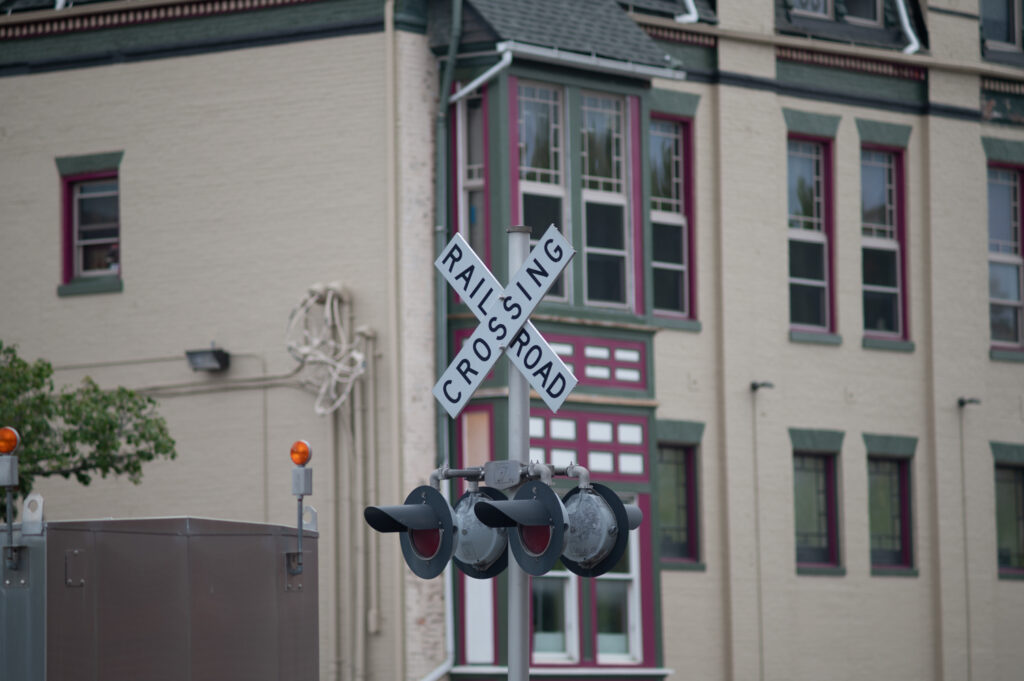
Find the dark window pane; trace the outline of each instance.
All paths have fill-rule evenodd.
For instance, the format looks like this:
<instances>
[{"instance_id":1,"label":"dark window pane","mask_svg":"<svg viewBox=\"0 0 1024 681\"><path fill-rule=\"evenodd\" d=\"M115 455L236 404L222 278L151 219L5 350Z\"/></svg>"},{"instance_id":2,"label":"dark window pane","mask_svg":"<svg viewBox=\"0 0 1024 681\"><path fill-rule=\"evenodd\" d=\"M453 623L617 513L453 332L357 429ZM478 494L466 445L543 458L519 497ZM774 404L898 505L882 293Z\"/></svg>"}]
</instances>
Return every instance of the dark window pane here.
<instances>
[{"instance_id":1,"label":"dark window pane","mask_svg":"<svg viewBox=\"0 0 1024 681\"><path fill-rule=\"evenodd\" d=\"M676 198L676 180L680 173L676 165L676 159L679 155L677 126L673 123L654 120L650 124L649 148L650 154L651 196L672 199Z\"/></svg>"},{"instance_id":2,"label":"dark window pane","mask_svg":"<svg viewBox=\"0 0 1024 681\"><path fill-rule=\"evenodd\" d=\"M688 506L687 453L684 448L663 446L659 450L659 464L657 480L658 508L658 516L660 528L660 546L662 558L692 558L690 546Z\"/></svg>"},{"instance_id":3,"label":"dark window pane","mask_svg":"<svg viewBox=\"0 0 1024 681\"><path fill-rule=\"evenodd\" d=\"M116 271L118 267L118 246L115 242L114 244L105 244L82 247L82 253L83 261L82 265L83 271L100 271L111 270Z\"/></svg>"},{"instance_id":4,"label":"dark window pane","mask_svg":"<svg viewBox=\"0 0 1024 681\"><path fill-rule=\"evenodd\" d=\"M1020 312L1021 308L1016 306L996 305L990 305L990 314L991 336L993 341L1016 343L1020 341Z\"/></svg>"},{"instance_id":5,"label":"dark window pane","mask_svg":"<svg viewBox=\"0 0 1024 681\"><path fill-rule=\"evenodd\" d=\"M597 648L599 654L625 654L629 653L628 638L628 582L616 580L598 580L596 585L597 607Z\"/></svg>"},{"instance_id":6,"label":"dark window pane","mask_svg":"<svg viewBox=\"0 0 1024 681\"><path fill-rule=\"evenodd\" d=\"M877 0L845 0L847 15L853 17L873 21L878 21Z\"/></svg>"},{"instance_id":7,"label":"dark window pane","mask_svg":"<svg viewBox=\"0 0 1024 681\"><path fill-rule=\"evenodd\" d=\"M118 187L117 179L105 181L89 182L78 185L79 194L83 195L103 193L116 192Z\"/></svg>"},{"instance_id":8,"label":"dark window pane","mask_svg":"<svg viewBox=\"0 0 1024 681\"><path fill-rule=\"evenodd\" d=\"M1024 569L1024 468L996 467L996 501L998 565L1002 568Z\"/></svg>"},{"instance_id":9,"label":"dark window pane","mask_svg":"<svg viewBox=\"0 0 1024 681\"><path fill-rule=\"evenodd\" d=\"M677 264L684 264L683 227L679 225L673 225L652 223L652 257L654 261Z\"/></svg>"},{"instance_id":10,"label":"dark window pane","mask_svg":"<svg viewBox=\"0 0 1024 681\"><path fill-rule=\"evenodd\" d=\"M469 191L468 196L468 241L471 248L482 258L486 257L485 208L484 192L480 191Z\"/></svg>"},{"instance_id":11,"label":"dark window pane","mask_svg":"<svg viewBox=\"0 0 1024 681\"><path fill-rule=\"evenodd\" d=\"M864 319L864 331L879 331L895 333L899 331L898 322L899 311L898 306L898 295L894 293L888 293L872 291L865 291L863 303Z\"/></svg>"},{"instance_id":12,"label":"dark window pane","mask_svg":"<svg viewBox=\"0 0 1024 681\"><path fill-rule=\"evenodd\" d=\"M983 35L986 40L1008 43L1015 43L1014 14L1014 0L981 0L982 25Z\"/></svg>"},{"instance_id":13,"label":"dark window pane","mask_svg":"<svg viewBox=\"0 0 1024 681\"><path fill-rule=\"evenodd\" d=\"M554 578L532 578L532 587L533 648L535 652L562 652L566 651L565 626L565 604L563 580Z\"/></svg>"},{"instance_id":14,"label":"dark window pane","mask_svg":"<svg viewBox=\"0 0 1024 681\"><path fill-rule=\"evenodd\" d=\"M551 224L554 224L562 230L562 199L559 197L528 194L523 194L523 223L531 228L531 239L535 240L541 238Z\"/></svg>"},{"instance_id":15,"label":"dark window pane","mask_svg":"<svg viewBox=\"0 0 1024 681\"><path fill-rule=\"evenodd\" d=\"M596 203L586 203L586 246L621 250L625 248L624 210L622 206Z\"/></svg>"},{"instance_id":16,"label":"dark window pane","mask_svg":"<svg viewBox=\"0 0 1024 681\"><path fill-rule=\"evenodd\" d=\"M1021 301L1020 267L1014 264L990 263L990 298L1009 301Z\"/></svg>"},{"instance_id":17,"label":"dark window pane","mask_svg":"<svg viewBox=\"0 0 1024 681\"><path fill-rule=\"evenodd\" d=\"M862 221L867 224L880 225L890 225L889 213L890 199L889 191L890 186L890 168L862 162L861 171L862 213ZM872 156L864 160L874 160Z\"/></svg>"},{"instance_id":18,"label":"dark window pane","mask_svg":"<svg viewBox=\"0 0 1024 681\"><path fill-rule=\"evenodd\" d=\"M789 269L790 277L823 281L825 276L824 244L815 242L809 242L797 240L789 240Z\"/></svg>"},{"instance_id":19,"label":"dark window pane","mask_svg":"<svg viewBox=\"0 0 1024 681\"><path fill-rule=\"evenodd\" d=\"M820 173L821 148L819 144L794 140L788 142L788 201L789 227L793 228L821 230L821 200Z\"/></svg>"},{"instance_id":20,"label":"dark window pane","mask_svg":"<svg viewBox=\"0 0 1024 681\"><path fill-rule=\"evenodd\" d=\"M484 124L482 98L474 97L467 100L466 110L467 126L466 152L468 164L472 166L482 165L484 161L484 147L483 140Z\"/></svg>"},{"instance_id":21,"label":"dark window pane","mask_svg":"<svg viewBox=\"0 0 1024 681\"><path fill-rule=\"evenodd\" d=\"M894 287L898 286L897 265L897 252L893 250L864 248L862 252L862 271L864 284L878 286L885 286Z\"/></svg>"},{"instance_id":22,"label":"dark window pane","mask_svg":"<svg viewBox=\"0 0 1024 681\"><path fill-rule=\"evenodd\" d=\"M620 256L597 254L592 254L587 255L587 295L589 300L593 301L616 302L622 303L626 302L625 293L625 258Z\"/></svg>"},{"instance_id":23,"label":"dark window pane","mask_svg":"<svg viewBox=\"0 0 1024 681\"><path fill-rule=\"evenodd\" d=\"M684 273L680 270L668 270L655 267L653 271L654 297L654 307L659 310L669 310L679 312L685 312L685 282Z\"/></svg>"},{"instance_id":24,"label":"dark window pane","mask_svg":"<svg viewBox=\"0 0 1024 681\"><path fill-rule=\"evenodd\" d=\"M531 240L535 241L541 238L551 224L556 225L563 233L562 201L561 197L529 194L523 194L523 220L524 224L531 227ZM548 291L548 295L555 297L561 297L565 295L565 274L561 273Z\"/></svg>"},{"instance_id":25,"label":"dark window pane","mask_svg":"<svg viewBox=\"0 0 1024 681\"><path fill-rule=\"evenodd\" d=\"M825 312L825 291L824 287L796 284L790 284L790 303L791 323L818 326L825 326L826 319Z\"/></svg>"},{"instance_id":26,"label":"dark window pane","mask_svg":"<svg viewBox=\"0 0 1024 681\"><path fill-rule=\"evenodd\" d=\"M79 224L83 226L94 224L113 223L118 221L118 196L105 196L103 197L95 197L83 198L79 200Z\"/></svg>"},{"instance_id":27,"label":"dark window pane","mask_svg":"<svg viewBox=\"0 0 1024 681\"><path fill-rule=\"evenodd\" d=\"M794 8L806 12L824 15L828 15L828 0L794 0Z\"/></svg>"},{"instance_id":28,"label":"dark window pane","mask_svg":"<svg viewBox=\"0 0 1024 681\"><path fill-rule=\"evenodd\" d=\"M823 563L831 561L828 500L827 462L823 456L794 455L794 487L796 550L797 563Z\"/></svg>"},{"instance_id":29,"label":"dark window pane","mask_svg":"<svg viewBox=\"0 0 1024 681\"><path fill-rule=\"evenodd\" d=\"M903 486L901 480L901 468L904 464L897 461L880 459L869 459L869 495L871 560L874 565L900 565L906 563L903 548Z\"/></svg>"},{"instance_id":30,"label":"dark window pane","mask_svg":"<svg viewBox=\"0 0 1024 681\"><path fill-rule=\"evenodd\" d=\"M993 250L1002 251L1005 245L1015 242L1015 229L1018 222L1017 190L1018 176L1016 172L1002 169L989 169L988 178L988 221L989 237L991 241L998 242L999 247L989 247Z\"/></svg>"}]
</instances>

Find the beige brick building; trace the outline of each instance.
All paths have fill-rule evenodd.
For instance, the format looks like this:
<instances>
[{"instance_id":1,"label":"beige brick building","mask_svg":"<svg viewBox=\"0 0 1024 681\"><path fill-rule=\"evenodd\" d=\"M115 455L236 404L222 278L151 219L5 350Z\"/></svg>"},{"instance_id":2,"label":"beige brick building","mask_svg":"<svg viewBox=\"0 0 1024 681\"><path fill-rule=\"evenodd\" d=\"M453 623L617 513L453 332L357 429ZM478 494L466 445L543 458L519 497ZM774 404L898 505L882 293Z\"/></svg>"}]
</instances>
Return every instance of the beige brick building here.
<instances>
[{"instance_id":1,"label":"beige brick building","mask_svg":"<svg viewBox=\"0 0 1024 681\"><path fill-rule=\"evenodd\" d=\"M197 515L259 522L294 523L286 450L299 437L312 443L320 537L320 660L323 679L494 679L506 673L504 579L474 581L457 572L424 582L405 569L394 536L375 535L362 522L364 505L398 503L438 465L473 465L507 456L504 360L457 421L437 411L430 387L477 321L432 269L435 255L458 230L504 282L508 224L557 225L576 247L576 259L532 318L581 382L557 415L533 401L530 456L556 465L575 460L646 512L625 560L606 576L586 580L560 568L532 582L533 675L539 678L1015 680L1024 666L1024 337L1020 194L1024 168L1024 29L992 2L615 0L195 2L83 2L59 9L8 0L0 35L0 339L53 362L62 384L90 375L104 386L124 385L156 396L178 444L179 460L152 464L139 487L120 480L39 483L49 518ZM340 294L344 380L334 386L341 407L324 416L323 376L288 325L316 283ZM232 354L226 372L192 372L183 353L212 343ZM308 305L314 333L330 295ZM454 4L462 7L451 60Z\"/></svg>"}]
</instances>

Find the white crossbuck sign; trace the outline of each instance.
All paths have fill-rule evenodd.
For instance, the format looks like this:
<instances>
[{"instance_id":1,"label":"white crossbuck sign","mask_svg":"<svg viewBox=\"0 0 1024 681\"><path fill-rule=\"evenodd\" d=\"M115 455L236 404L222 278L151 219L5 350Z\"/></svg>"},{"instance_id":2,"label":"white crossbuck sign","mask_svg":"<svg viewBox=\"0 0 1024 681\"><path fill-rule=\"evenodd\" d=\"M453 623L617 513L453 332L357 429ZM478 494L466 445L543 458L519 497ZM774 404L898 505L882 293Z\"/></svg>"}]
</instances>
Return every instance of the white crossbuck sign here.
<instances>
[{"instance_id":1,"label":"white crossbuck sign","mask_svg":"<svg viewBox=\"0 0 1024 681\"><path fill-rule=\"evenodd\" d=\"M527 318L576 252L556 227L552 225L533 249L519 270L504 289L459 233L452 237L434 264L481 322L439 379L432 392L453 419L459 414L503 351L552 411L557 411L578 381Z\"/></svg>"}]
</instances>

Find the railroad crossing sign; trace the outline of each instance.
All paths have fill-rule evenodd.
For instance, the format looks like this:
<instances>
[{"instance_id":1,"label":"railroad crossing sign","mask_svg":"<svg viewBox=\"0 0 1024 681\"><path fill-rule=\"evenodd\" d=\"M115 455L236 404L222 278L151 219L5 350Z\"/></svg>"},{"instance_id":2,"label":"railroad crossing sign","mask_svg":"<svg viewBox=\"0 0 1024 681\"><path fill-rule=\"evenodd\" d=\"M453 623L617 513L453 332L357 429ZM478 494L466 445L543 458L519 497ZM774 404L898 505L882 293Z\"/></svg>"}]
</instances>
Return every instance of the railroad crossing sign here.
<instances>
[{"instance_id":1,"label":"railroad crossing sign","mask_svg":"<svg viewBox=\"0 0 1024 681\"><path fill-rule=\"evenodd\" d=\"M576 252L555 226L551 225L506 287L502 288L494 276L461 236L457 234L451 239L435 262L437 268L481 322L439 379L432 392L453 419L459 414L503 351L552 411L557 411L578 381L527 318Z\"/></svg>"}]
</instances>

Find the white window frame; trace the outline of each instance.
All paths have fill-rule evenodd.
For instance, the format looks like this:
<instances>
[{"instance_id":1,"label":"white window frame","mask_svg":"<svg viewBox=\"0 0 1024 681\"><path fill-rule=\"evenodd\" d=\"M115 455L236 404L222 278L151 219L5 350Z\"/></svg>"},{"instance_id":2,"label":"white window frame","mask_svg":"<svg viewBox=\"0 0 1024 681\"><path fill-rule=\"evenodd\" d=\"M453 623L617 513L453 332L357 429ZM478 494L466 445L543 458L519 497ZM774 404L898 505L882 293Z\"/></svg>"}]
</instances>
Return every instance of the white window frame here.
<instances>
[{"instance_id":1,"label":"white window frame","mask_svg":"<svg viewBox=\"0 0 1024 681\"><path fill-rule=\"evenodd\" d=\"M1022 31L1024 31L1024 14L1022 14L1023 6L1022 0L1013 0L1013 6L1014 16L1012 19L1012 25L1014 33L1014 42L1009 42L1001 41L984 38L984 4L985 0L980 0L978 5L981 27L981 32L985 48L995 50L1007 52L1022 52Z\"/></svg>"},{"instance_id":2,"label":"white window frame","mask_svg":"<svg viewBox=\"0 0 1024 681\"><path fill-rule=\"evenodd\" d=\"M993 298L989 295L989 303L990 335L991 333L991 305L1016 308L1017 320L1017 339L1013 341L998 340L991 338L992 347L1019 349L1024 343L1024 256L1024 231L1022 227L1020 215L1021 207L1021 171L1013 168L989 167L987 175L987 186L993 182L992 172L1011 173L1013 182L1001 182L1013 186L1014 196L1011 207L1011 214L1016 222L1011 227L1012 236L1009 242L995 241L988 235L988 258L989 266L996 264L1014 266L1017 272L1019 300Z\"/></svg>"},{"instance_id":3,"label":"white window frame","mask_svg":"<svg viewBox=\"0 0 1024 681\"><path fill-rule=\"evenodd\" d=\"M848 10L844 18L848 23L861 26L872 27L878 27L882 25L884 18L884 9L882 0L874 0L876 17L874 20L855 16L850 14Z\"/></svg>"},{"instance_id":4,"label":"white window frame","mask_svg":"<svg viewBox=\"0 0 1024 681\"><path fill-rule=\"evenodd\" d=\"M824 6L824 12L815 12L798 8L796 4L799 0L794 0L792 12L797 15L812 17L820 19L834 19L834 11L833 0L821 0Z\"/></svg>"},{"instance_id":5,"label":"white window frame","mask_svg":"<svg viewBox=\"0 0 1024 681\"><path fill-rule=\"evenodd\" d=\"M595 578L594 594L595 602L597 597L597 583L604 581L628 581L627 594L628 627L627 634L628 653L624 654L612 653L600 653L598 649L596 623L594 632L595 656L598 664L639 664L643 659L641 604L639 569L640 558L639 551L640 539L638 529L630 530L627 547L630 569L628 573L621 574L608 572ZM624 503L634 503L633 499L624 499Z\"/></svg>"},{"instance_id":6,"label":"white window frame","mask_svg":"<svg viewBox=\"0 0 1024 681\"><path fill-rule=\"evenodd\" d=\"M469 197L472 192L485 192L485 162L470 167L468 155L468 107L470 99L482 101L482 94L478 91L458 101L456 108L456 145L457 171L456 176L458 204L458 231L468 243L473 244L470 232L470 206ZM487 216L483 214L481 228L486 230ZM477 254L486 259L486 253ZM487 150L483 150L485 159ZM486 120L482 123L486 126Z\"/></svg>"},{"instance_id":7,"label":"white window frame","mask_svg":"<svg viewBox=\"0 0 1024 681\"><path fill-rule=\"evenodd\" d=\"M120 275L120 259L109 268L85 270L85 249L90 246L109 244L116 244L120 252L120 186L119 177L115 176L72 182L72 238L74 254L73 263L73 274L75 278ZM118 199L118 219L116 224L119 233L117 237L83 238L81 234L80 213L80 199L85 198L101 198L111 196ZM94 193L85 195L81 193L82 188L90 185L105 184L113 183L117 186L113 191Z\"/></svg>"},{"instance_id":8,"label":"white window frame","mask_svg":"<svg viewBox=\"0 0 1024 681\"><path fill-rule=\"evenodd\" d=\"M819 287L824 290L825 317L822 325L801 324L792 321L792 309L790 309L789 329L797 331L828 332L832 327L832 317L830 283L829 243L826 228L826 192L830 189L826 185L825 164L828 159L824 142L791 137L787 142L787 225L794 217L802 223L811 222L814 228L788 226L788 241L802 241L822 244L822 266L823 278L819 280L790 276L787 271L789 287L795 284ZM791 149L792 143L812 145L817 149L818 167L819 171L814 178L815 194L815 215L810 217L789 215L788 194L789 190L788 177L790 156L795 154ZM807 157L807 154L798 151L795 155Z\"/></svg>"},{"instance_id":9,"label":"white window frame","mask_svg":"<svg viewBox=\"0 0 1024 681\"><path fill-rule=\"evenodd\" d=\"M531 603L531 624L530 628L532 659L532 664L577 664L580 660L579 597L579 580L578 576L564 568L560 570L552 570L540 577L531 577L530 581ZM533 626L532 600L533 584L533 579L556 579L562 581L562 592L565 604L564 613L563 630L565 634L565 650L560 652L538 652L533 649L533 637L535 633Z\"/></svg>"},{"instance_id":10,"label":"white window frame","mask_svg":"<svg viewBox=\"0 0 1024 681\"><path fill-rule=\"evenodd\" d=\"M635 298L635 288L633 258L633 228L629 197L631 174L629 140L632 123L625 98L604 93L585 91L580 94L583 103L588 97L609 101L618 101L620 121L618 134L620 155L612 160L613 167L617 164L621 171L618 177L612 176L607 178L587 175L584 171L588 161L585 120L586 105L581 103L580 140L580 152L581 220L583 224L583 294L585 306L614 309L632 309ZM589 286L587 261L590 254L605 255L622 258L624 262L624 298L623 302L591 300L588 292ZM590 203L621 206L623 217L623 250L588 246L586 208ZM609 183L618 184L619 192L588 187L587 182Z\"/></svg>"},{"instance_id":11,"label":"white window frame","mask_svg":"<svg viewBox=\"0 0 1024 681\"><path fill-rule=\"evenodd\" d=\"M653 311L658 314L685 318L691 316L689 269L690 254L689 241L689 226L685 211L685 157L683 124L674 120L652 118L652 124L656 121L672 126L678 152L674 155L673 166L676 170L672 178L677 196L676 198L654 197L653 192L650 199L649 214L653 237L653 225L657 223L680 227L682 243L682 264L660 261L652 249L651 262L652 270L662 269L681 272L683 310L660 308L656 307L656 296L652 282L651 302ZM656 134L652 125L649 133L652 137ZM658 136L667 137L659 131Z\"/></svg>"},{"instance_id":12,"label":"white window frame","mask_svg":"<svg viewBox=\"0 0 1024 681\"><path fill-rule=\"evenodd\" d=\"M517 127L518 141L516 165L518 174L518 196L514 198L518 203L519 215L524 217L524 195L529 194L557 198L561 199L561 215L558 227L567 240L572 241L571 227L567 218L569 211L566 183L568 167L567 141L566 137L567 131L566 93L563 87L535 81L520 81L517 90L517 108L519 119L516 123ZM552 130L558 130L559 145L552 145L553 154L558 157L558 171L542 171L556 174L556 182L547 182L525 179L524 175L530 171L521 165L524 130L521 102L523 97L522 87L544 88L556 94L557 116L550 116L549 138L553 138ZM545 301L567 302L571 299L572 279L571 262L560 276L564 293L559 295L549 292L544 296ZM542 234L549 225L529 225ZM530 243L531 249L536 245L537 240L531 238Z\"/></svg>"},{"instance_id":13,"label":"white window frame","mask_svg":"<svg viewBox=\"0 0 1024 681\"><path fill-rule=\"evenodd\" d=\"M861 232L862 240L862 260L865 249L893 251L896 269L894 286L869 285L862 280L862 291L895 294L897 302L896 317L896 331L886 331L864 328L864 333L873 336L900 339L904 338L903 317L904 303L902 261L902 246L899 236L899 211L897 185L898 180L897 159L897 152L883 149L861 148L861 168L866 163L879 167L884 165L875 159L864 160L864 153L883 154L888 158L884 166L888 170L886 191L887 199L885 224L867 223L862 222ZM863 217L863 197L861 213Z\"/></svg>"},{"instance_id":14,"label":"white window frame","mask_svg":"<svg viewBox=\"0 0 1024 681\"><path fill-rule=\"evenodd\" d=\"M795 284L819 287L823 289L824 295L825 318L822 325L816 325L796 323L792 321L792 311L790 311L790 329L800 331L813 331L818 332L831 330L831 313L829 282L829 266L828 239L824 231L817 231L789 228L789 241L801 241L822 244L823 276L821 280L787 276L790 287Z\"/></svg>"}]
</instances>

